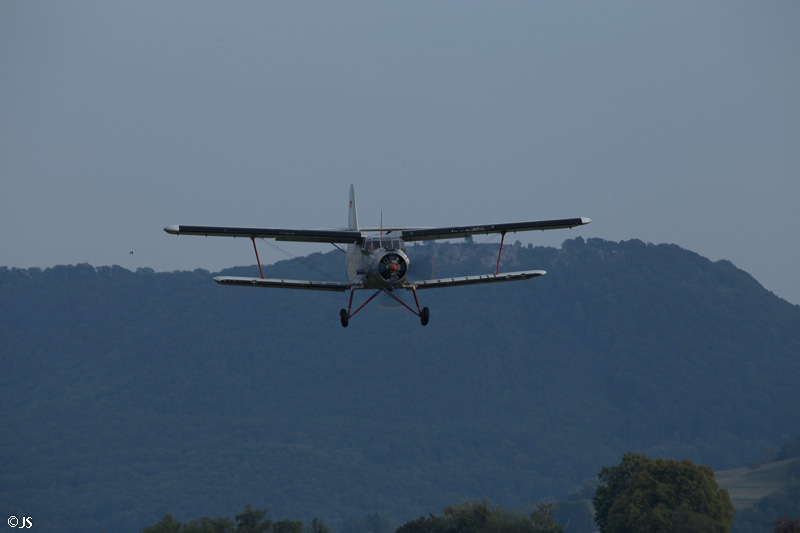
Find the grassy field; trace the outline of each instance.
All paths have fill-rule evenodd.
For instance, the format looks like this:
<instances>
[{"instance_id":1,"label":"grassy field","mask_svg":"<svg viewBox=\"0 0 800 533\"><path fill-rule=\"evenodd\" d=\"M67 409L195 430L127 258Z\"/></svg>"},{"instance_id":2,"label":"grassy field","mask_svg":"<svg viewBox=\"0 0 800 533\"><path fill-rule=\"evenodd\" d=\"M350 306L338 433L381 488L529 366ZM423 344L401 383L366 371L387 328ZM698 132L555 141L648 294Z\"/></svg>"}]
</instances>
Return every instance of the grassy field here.
<instances>
[{"instance_id":1,"label":"grassy field","mask_svg":"<svg viewBox=\"0 0 800 533\"><path fill-rule=\"evenodd\" d=\"M720 487L728 490L734 507L740 509L749 507L768 494L783 489L790 475L790 470L800 467L800 456L785 460L763 464L756 468L747 467L731 470L715 472L715 477Z\"/></svg>"}]
</instances>

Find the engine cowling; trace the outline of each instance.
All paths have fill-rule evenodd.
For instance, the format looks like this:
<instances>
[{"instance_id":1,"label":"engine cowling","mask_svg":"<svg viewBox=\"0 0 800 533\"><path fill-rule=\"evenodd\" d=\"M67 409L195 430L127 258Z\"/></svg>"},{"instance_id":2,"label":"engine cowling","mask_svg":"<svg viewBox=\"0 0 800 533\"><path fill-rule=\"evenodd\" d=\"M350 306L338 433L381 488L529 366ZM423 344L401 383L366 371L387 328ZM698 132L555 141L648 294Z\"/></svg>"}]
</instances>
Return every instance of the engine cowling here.
<instances>
[{"instance_id":1,"label":"engine cowling","mask_svg":"<svg viewBox=\"0 0 800 533\"><path fill-rule=\"evenodd\" d=\"M385 282L394 285L401 283L404 281L408 272L409 262L408 258L402 252L394 251L390 251L383 254L377 262L377 275Z\"/></svg>"}]
</instances>

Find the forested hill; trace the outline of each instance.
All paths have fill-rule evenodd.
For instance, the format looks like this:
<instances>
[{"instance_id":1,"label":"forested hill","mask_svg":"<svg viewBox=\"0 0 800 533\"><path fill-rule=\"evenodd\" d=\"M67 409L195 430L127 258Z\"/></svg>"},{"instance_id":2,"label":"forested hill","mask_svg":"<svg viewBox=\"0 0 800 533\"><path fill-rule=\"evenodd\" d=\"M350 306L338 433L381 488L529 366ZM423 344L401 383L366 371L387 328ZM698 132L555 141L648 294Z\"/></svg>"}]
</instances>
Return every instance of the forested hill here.
<instances>
[{"instance_id":1,"label":"forested hill","mask_svg":"<svg viewBox=\"0 0 800 533\"><path fill-rule=\"evenodd\" d=\"M316 515L337 530L345 518L377 512L400 523L470 497L487 498L509 508L563 496L632 449L653 456L684 458L719 469L736 468L760 457L765 448L788 442L800 426L800 308L778 298L728 261L712 262L679 246L577 239L566 241L561 249L506 246L501 270L544 268L549 274L529 281L419 292L432 317L427 328L405 309L374 301L342 329L337 311L347 303L345 294L220 287L206 271L162 273L83 265L38 269L0 269L0 376L2 407L0 509L8 515L33 516L36 525L48 531L135 531L170 512L177 518L235 515L246 504L271 509L274 517L307 520ZM413 271L421 278L493 271L498 244L443 243L409 247ZM343 279L343 255L336 250L270 266L267 274L292 278ZM228 270L227 274L256 275L256 266Z\"/></svg>"}]
</instances>

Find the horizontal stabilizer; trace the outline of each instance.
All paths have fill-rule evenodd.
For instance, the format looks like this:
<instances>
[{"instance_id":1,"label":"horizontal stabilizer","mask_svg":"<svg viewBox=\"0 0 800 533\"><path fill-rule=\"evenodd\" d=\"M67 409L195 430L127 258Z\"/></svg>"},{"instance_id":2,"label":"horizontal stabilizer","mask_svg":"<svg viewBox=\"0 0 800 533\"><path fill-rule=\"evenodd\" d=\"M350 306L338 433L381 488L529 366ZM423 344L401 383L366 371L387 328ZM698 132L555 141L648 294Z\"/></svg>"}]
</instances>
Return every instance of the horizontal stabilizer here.
<instances>
[{"instance_id":1,"label":"horizontal stabilizer","mask_svg":"<svg viewBox=\"0 0 800 533\"><path fill-rule=\"evenodd\" d=\"M335 291L344 292L350 287L347 283L322 281L296 280L280 279L270 279L243 277L219 276L212 279L222 285L229 285L253 287L298 289L311 290Z\"/></svg>"},{"instance_id":2,"label":"horizontal stabilizer","mask_svg":"<svg viewBox=\"0 0 800 533\"><path fill-rule=\"evenodd\" d=\"M547 271L539 270L524 271L479 275L445 278L427 280L412 282L408 282L402 286L406 289L423 289L455 286L498 282L522 280L528 279L539 276L545 275Z\"/></svg>"}]
</instances>

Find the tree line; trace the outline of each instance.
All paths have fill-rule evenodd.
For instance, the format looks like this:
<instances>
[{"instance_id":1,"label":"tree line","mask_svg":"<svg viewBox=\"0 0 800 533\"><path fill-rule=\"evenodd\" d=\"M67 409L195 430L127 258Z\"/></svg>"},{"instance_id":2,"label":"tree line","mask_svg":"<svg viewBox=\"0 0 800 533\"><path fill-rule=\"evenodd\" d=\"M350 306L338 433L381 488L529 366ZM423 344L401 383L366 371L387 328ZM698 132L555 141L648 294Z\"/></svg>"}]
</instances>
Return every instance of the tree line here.
<instances>
[{"instance_id":1,"label":"tree line","mask_svg":"<svg viewBox=\"0 0 800 533\"><path fill-rule=\"evenodd\" d=\"M695 464L687 459L681 460L650 458L642 454L628 452L617 466L603 467L598 476L599 482L592 500L594 508L594 521L600 533L727 533L731 531L734 509L727 490L719 488L711 468ZM561 523L553 516L558 504L551 502L540 503L529 513L509 510L483 499L465 501L447 507L439 514L432 514L412 520L395 529L377 515L366 517L364 521L346 523L343 529L346 533L388 533L393 530L397 533L565 533L570 522ZM268 517L268 510L253 509L249 504L235 519L202 517L182 524L167 513L157 524L143 529L142 533L331 533L330 527L315 517L309 525L289 519L274 521ZM773 533L800 533L800 518L779 517L773 524Z\"/></svg>"}]
</instances>

